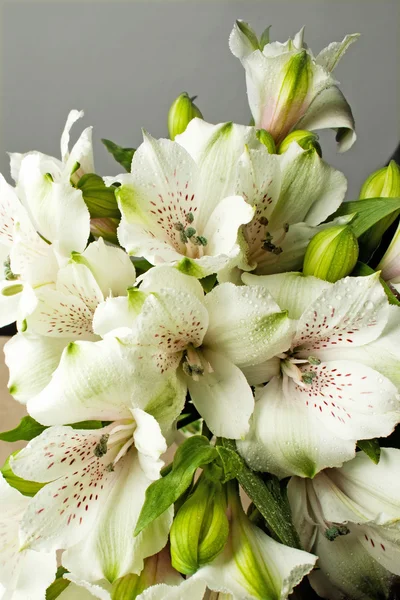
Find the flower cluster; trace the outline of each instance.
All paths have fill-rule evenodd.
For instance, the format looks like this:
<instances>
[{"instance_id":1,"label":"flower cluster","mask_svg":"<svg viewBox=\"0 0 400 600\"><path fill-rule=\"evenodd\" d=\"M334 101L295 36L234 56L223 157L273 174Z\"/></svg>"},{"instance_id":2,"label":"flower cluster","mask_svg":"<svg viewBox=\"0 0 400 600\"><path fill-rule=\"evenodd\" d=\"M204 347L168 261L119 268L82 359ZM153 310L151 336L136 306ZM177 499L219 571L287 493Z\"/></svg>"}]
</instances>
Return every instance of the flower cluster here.
<instances>
[{"instance_id":1,"label":"flower cluster","mask_svg":"<svg viewBox=\"0 0 400 600\"><path fill-rule=\"evenodd\" d=\"M61 138L61 160L38 152L10 155L13 186L0 175L0 244L3 273L0 289L0 326L17 322L18 332L4 347L11 395L26 406L28 414L15 429L0 434L2 441L27 440L26 447L10 456L0 473L0 597L4 600L202 600L284 600L289 597L310 599L310 585L323 599L390 600L400 572L400 451L390 437L400 419L400 257L399 230L389 239L400 213L400 169L394 162L368 177L357 200L344 203L347 178L323 160L315 129L335 129L340 152L349 149L355 140L353 113L331 72L357 34L330 45L315 56L305 43L303 30L283 44L269 41L269 28L258 38L248 24L238 20L230 36L230 49L243 64L253 125L208 123L186 92L174 101L168 117L170 139L155 139L147 132L137 150L102 141L127 172L111 178L95 174L90 127L70 149L70 128L84 113L71 111Z\"/></svg>"}]
</instances>

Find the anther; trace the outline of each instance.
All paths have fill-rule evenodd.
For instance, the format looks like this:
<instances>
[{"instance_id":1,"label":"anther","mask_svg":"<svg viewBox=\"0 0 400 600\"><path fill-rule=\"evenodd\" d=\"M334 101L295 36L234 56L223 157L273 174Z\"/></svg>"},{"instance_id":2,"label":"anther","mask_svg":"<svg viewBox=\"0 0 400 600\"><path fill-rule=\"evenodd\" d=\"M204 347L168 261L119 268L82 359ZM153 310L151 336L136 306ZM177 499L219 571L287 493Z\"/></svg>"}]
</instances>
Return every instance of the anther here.
<instances>
[{"instance_id":1,"label":"anther","mask_svg":"<svg viewBox=\"0 0 400 600\"><path fill-rule=\"evenodd\" d=\"M107 452L107 443L109 438L109 434L105 434L103 435L102 435L99 442L96 446L94 450L94 452L95 456L100 458L106 454Z\"/></svg>"}]
</instances>

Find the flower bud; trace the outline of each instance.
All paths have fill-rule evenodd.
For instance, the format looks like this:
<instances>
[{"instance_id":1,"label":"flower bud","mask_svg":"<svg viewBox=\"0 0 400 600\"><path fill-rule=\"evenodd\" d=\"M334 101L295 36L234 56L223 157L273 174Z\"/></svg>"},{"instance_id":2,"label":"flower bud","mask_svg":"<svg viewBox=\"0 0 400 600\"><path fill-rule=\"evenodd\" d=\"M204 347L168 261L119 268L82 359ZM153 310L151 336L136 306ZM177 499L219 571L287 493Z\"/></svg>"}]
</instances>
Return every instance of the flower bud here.
<instances>
[{"instance_id":1,"label":"flower bud","mask_svg":"<svg viewBox=\"0 0 400 600\"><path fill-rule=\"evenodd\" d=\"M303 268L303 274L307 276L314 276L333 283L346 276L351 273L357 261L359 252L357 239L349 225L340 225L331 227L319 232L313 237L308 246L306 251Z\"/></svg>"},{"instance_id":2,"label":"flower bud","mask_svg":"<svg viewBox=\"0 0 400 600\"><path fill-rule=\"evenodd\" d=\"M199 480L194 491L179 509L172 525L170 536L172 564L175 569L184 574L193 574L201 567L211 562L223 550L229 534L229 526L226 514L226 503L225 492L220 482L209 480L204 474Z\"/></svg>"},{"instance_id":3,"label":"flower bud","mask_svg":"<svg viewBox=\"0 0 400 600\"><path fill-rule=\"evenodd\" d=\"M190 98L186 92L185 92L178 96L171 106L168 115L168 129L171 140L174 140L176 136L184 132L187 126L192 119L196 117L202 119L203 115L197 106L193 102L195 98Z\"/></svg>"},{"instance_id":4,"label":"flower bud","mask_svg":"<svg viewBox=\"0 0 400 600\"><path fill-rule=\"evenodd\" d=\"M400 168L393 159L388 166L378 170L373 173L367 178L362 187L359 198L361 199L381 197L400 197Z\"/></svg>"},{"instance_id":5,"label":"flower bud","mask_svg":"<svg viewBox=\"0 0 400 600\"><path fill-rule=\"evenodd\" d=\"M276 152L276 148L274 140L271 134L264 129L261 129L257 130L256 135L257 139L265 146L270 154L275 154Z\"/></svg>"},{"instance_id":6,"label":"flower bud","mask_svg":"<svg viewBox=\"0 0 400 600\"><path fill-rule=\"evenodd\" d=\"M97 238L102 237L106 241L113 244L118 245L117 230L119 223L119 219L111 218L93 218L90 222L90 228L91 234Z\"/></svg>"},{"instance_id":7,"label":"flower bud","mask_svg":"<svg viewBox=\"0 0 400 600\"><path fill-rule=\"evenodd\" d=\"M81 190L84 201L88 208L91 218L101 218L105 217L116 218L120 218L120 213L115 196L115 187L113 186L107 187L101 177L93 173L89 173L82 176L77 184L77 188Z\"/></svg>"},{"instance_id":8,"label":"flower bud","mask_svg":"<svg viewBox=\"0 0 400 600\"><path fill-rule=\"evenodd\" d=\"M277 153L282 155L288 149L292 142L297 142L303 150L314 149L322 159L322 150L320 145L318 141L319 137L314 133L309 131L303 130L295 130L288 135L281 143L278 148Z\"/></svg>"}]
</instances>

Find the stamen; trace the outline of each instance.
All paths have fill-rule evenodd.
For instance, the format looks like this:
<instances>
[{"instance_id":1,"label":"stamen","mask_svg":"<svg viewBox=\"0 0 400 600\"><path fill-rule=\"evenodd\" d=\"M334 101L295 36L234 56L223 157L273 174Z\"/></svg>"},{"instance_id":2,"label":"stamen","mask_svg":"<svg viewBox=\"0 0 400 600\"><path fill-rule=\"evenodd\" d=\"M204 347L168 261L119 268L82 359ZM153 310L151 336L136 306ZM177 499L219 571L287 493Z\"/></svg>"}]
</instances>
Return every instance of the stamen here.
<instances>
[{"instance_id":1,"label":"stamen","mask_svg":"<svg viewBox=\"0 0 400 600\"><path fill-rule=\"evenodd\" d=\"M311 372L306 372L302 374L302 381L307 384L312 384L313 380L317 375L315 372L309 371Z\"/></svg>"},{"instance_id":2,"label":"stamen","mask_svg":"<svg viewBox=\"0 0 400 600\"><path fill-rule=\"evenodd\" d=\"M309 356L307 359L310 364L315 366L319 366L321 364L321 360L318 358L314 356Z\"/></svg>"},{"instance_id":3,"label":"stamen","mask_svg":"<svg viewBox=\"0 0 400 600\"><path fill-rule=\"evenodd\" d=\"M195 236L197 237L193 238L193 242L195 245L202 246L206 246L208 242L207 240L208 239L203 236Z\"/></svg>"},{"instance_id":4,"label":"stamen","mask_svg":"<svg viewBox=\"0 0 400 600\"><path fill-rule=\"evenodd\" d=\"M258 219L258 220L261 225L266 226L270 223L269 222L268 219L264 216L263 216Z\"/></svg>"},{"instance_id":5,"label":"stamen","mask_svg":"<svg viewBox=\"0 0 400 600\"><path fill-rule=\"evenodd\" d=\"M18 279L18 276L13 273L11 269L10 262L10 257L9 255L3 263L4 269L5 280L10 281Z\"/></svg>"},{"instance_id":6,"label":"stamen","mask_svg":"<svg viewBox=\"0 0 400 600\"><path fill-rule=\"evenodd\" d=\"M191 238L196 234L196 229L192 227L188 227L185 231L186 236L190 239Z\"/></svg>"},{"instance_id":7,"label":"stamen","mask_svg":"<svg viewBox=\"0 0 400 600\"><path fill-rule=\"evenodd\" d=\"M193 223L194 219L194 217L193 213L190 212L185 215L185 217L187 222L189 223Z\"/></svg>"},{"instance_id":8,"label":"stamen","mask_svg":"<svg viewBox=\"0 0 400 600\"><path fill-rule=\"evenodd\" d=\"M185 228L184 227L182 223L178 222L177 222L175 223L174 224L174 228L178 231L184 231Z\"/></svg>"},{"instance_id":9,"label":"stamen","mask_svg":"<svg viewBox=\"0 0 400 600\"><path fill-rule=\"evenodd\" d=\"M133 435L122 447L118 453L112 464L113 464L114 467L120 459L125 455L134 442L134 440Z\"/></svg>"},{"instance_id":10,"label":"stamen","mask_svg":"<svg viewBox=\"0 0 400 600\"><path fill-rule=\"evenodd\" d=\"M102 435L99 442L96 446L94 450L94 454L95 456L100 458L106 454L108 450L107 443L109 439L109 434L105 434L103 435Z\"/></svg>"},{"instance_id":11,"label":"stamen","mask_svg":"<svg viewBox=\"0 0 400 600\"><path fill-rule=\"evenodd\" d=\"M339 524L333 524L330 528L326 529L324 533L325 537L330 541L334 541L337 537L345 535L347 535L351 532L347 526Z\"/></svg>"}]
</instances>

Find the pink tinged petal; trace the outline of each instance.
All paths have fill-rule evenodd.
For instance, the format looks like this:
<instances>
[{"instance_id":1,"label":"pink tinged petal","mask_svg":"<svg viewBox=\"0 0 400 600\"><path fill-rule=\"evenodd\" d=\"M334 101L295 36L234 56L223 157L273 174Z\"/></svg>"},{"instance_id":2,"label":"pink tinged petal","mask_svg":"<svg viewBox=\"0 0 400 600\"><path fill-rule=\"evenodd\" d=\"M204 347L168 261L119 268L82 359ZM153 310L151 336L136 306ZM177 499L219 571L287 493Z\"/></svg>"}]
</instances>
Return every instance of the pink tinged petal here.
<instances>
[{"instance_id":1,"label":"pink tinged petal","mask_svg":"<svg viewBox=\"0 0 400 600\"><path fill-rule=\"evenodd\" d=\"M307 309L299 319L296 338L294 344L303 354L316 352L338 347L361 346L378 338L385 326L388 318L389 306L386 295L379 281L378 275L372 275L367 277L349 278L342 279L329 289L329 293L325 292Z\"/></svg>"},{"instance_id":2,"label":"pink tinged petal","mask_svg":"<svg viewBox=\"0 0 400 600\"><path fill-rule=\"evenodd\" d=\"M235 439L239 439L245 435L249 428L249 420L254 408L254 398L250 387L240 369L221 354L208 350L203 350L202 355L211 367L212 372L206 372L195 381L192 377L185 377L192 401L212 432L216 435Z\"/></svg>"},{"instance_id":3,"label":"pink tinged petal","mask_svg":"<svg viewBox=\"0 0 400 600\"><path fill-rule=\"evenodd\" d=\"M22 541L24 546L36 549L54 549L68 547L78 542L92 527L102 504L110 492L110 487L117 478L121 466L117 463L114 472L106 468L114 458L115 451L111 450L101 458L97 457L94 452L102 436L110 427L99 430L74 430L69 427L55 427L47 430L33 440L12 461L12 470L22 478L44 482L52 481L37 494L28 506L22 521Z\"/></svg>"},{"instance_id":4,"label":"pink tinged petal","mask_svg":"<svg viewBox=\"0 0 400 600\"><path fill-rule=\"evenodd\" d=\"M316 414L290 394L285 394L281 378L276 377L258 392L250 430L244 441L238 442L238 449L251 468L258 471L272 472L279 477L294 475L302 477L313 477L321 470L327 467L340 466L347 460L353 458L355 451L355 441L344 440L323 426Z\"/></svg>"},{"instance_id":5,"label":"pink tinged petal","mask_svg":"<svg viewBox=\"0 0 400 600\"><path fill-rule=\"evenodd\" d=\"M300 371L315 374L311 383L306 383L303 387L290 380L288 384L287 393L292 396L294 400L300 402L306 406L309 412L313 412L317 419L324 423L325 427L340 438L351 440L367 439L389 435L400 420L400 402L397 388L386 378L379 373L370 368L355 362L338 360L322 363L318 366L308 365L302 366Z\"/></svg>"}]
</instances>

